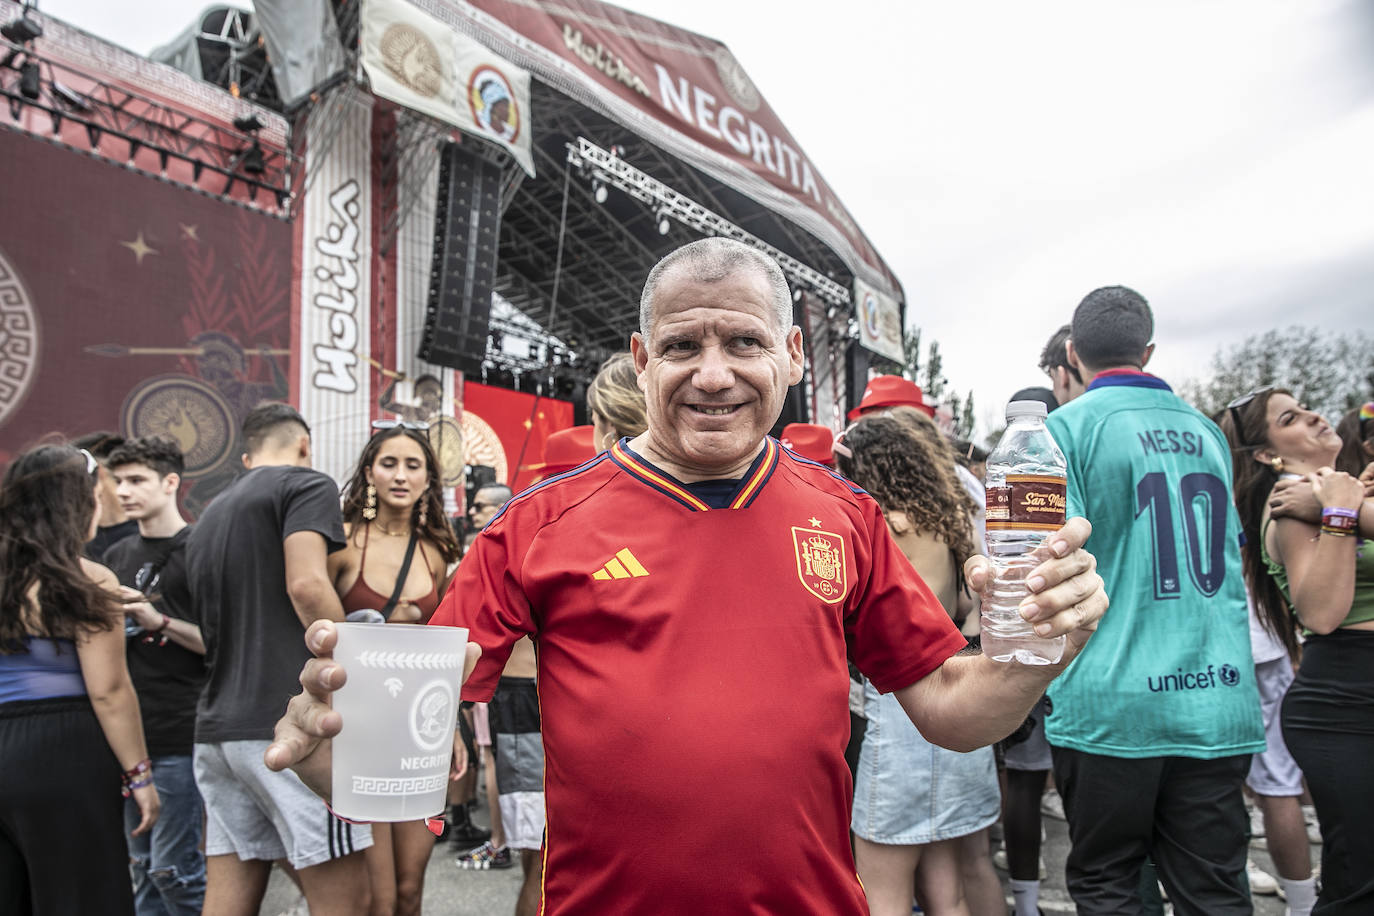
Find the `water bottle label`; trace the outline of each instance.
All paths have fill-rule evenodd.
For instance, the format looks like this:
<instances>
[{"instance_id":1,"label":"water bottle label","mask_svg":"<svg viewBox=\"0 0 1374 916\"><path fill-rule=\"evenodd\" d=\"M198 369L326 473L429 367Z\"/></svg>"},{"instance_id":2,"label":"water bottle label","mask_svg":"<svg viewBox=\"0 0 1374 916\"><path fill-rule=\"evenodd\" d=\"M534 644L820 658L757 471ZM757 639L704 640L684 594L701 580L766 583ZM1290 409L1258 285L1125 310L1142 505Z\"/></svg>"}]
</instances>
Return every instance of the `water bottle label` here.
<instances>
[{"instance_id":1,"label":"water bottle label","mask_svg":"<svg viewBox=\"0 0 1374 916\"><path fill-rule=\"evenodd\" d=\"M1057 529L1064 524L1066 504L1066 483L1064 478L1048 475L1021 475L1007 474L1004 486L988 487L986 491L986 526L992 531Z\"/></svg>"}]
</instances>

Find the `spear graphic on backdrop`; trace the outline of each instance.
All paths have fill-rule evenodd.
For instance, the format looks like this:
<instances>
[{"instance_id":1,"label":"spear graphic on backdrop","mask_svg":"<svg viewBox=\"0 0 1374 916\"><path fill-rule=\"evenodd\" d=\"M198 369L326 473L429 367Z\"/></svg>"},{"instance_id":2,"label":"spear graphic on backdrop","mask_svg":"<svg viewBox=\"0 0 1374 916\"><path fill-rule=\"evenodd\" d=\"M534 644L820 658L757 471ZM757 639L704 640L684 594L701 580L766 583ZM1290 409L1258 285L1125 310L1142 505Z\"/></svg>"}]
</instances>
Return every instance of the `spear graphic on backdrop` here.
<instances>
[{"instance_id":1,"label":"spear graphic on backdrop","mask_svg":"<svg viewBox=\"0 0 1374 916\"><path fill-rule=\"evenodd\" d=\"M204 356L207 350L202 347L132 347L115 343L86 345L84 352L113 358L135 356ZM291 351L287 348L255 348L245 352L277 356L290 355Z\"/></svg>"}]
</instances>

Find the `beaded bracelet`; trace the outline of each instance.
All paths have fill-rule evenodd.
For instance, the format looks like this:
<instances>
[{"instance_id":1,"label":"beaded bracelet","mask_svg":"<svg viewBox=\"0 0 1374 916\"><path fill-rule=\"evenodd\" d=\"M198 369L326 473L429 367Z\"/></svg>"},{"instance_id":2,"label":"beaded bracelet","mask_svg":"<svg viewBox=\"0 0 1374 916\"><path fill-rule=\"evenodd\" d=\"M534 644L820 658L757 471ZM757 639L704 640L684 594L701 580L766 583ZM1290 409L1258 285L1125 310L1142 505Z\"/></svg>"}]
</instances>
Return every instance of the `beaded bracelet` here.
<instances>
[{"instance_id":1,"label":"beaded bracelet","mask_svg":"<svg viewBox=\"0 0 1374 916\"><path fill-rule=\"evenodd\" d=\"M124 798L131 797L133 790L144 788L153 784L153 778L150 772L148 775L127 782L122 788L121 793Z\"/></svg>"},{"instance_id":2,"label":"beaded bracelet","mask_svg":"<svg viewBox=\"0 0 1374 916\"><path fill-rule=\"evenodd\" d=\"M1325 525L1320 528L1322 534L1337 537L1349 537L1353 533L1351 529Z\"/></svg>"}]
</instances>

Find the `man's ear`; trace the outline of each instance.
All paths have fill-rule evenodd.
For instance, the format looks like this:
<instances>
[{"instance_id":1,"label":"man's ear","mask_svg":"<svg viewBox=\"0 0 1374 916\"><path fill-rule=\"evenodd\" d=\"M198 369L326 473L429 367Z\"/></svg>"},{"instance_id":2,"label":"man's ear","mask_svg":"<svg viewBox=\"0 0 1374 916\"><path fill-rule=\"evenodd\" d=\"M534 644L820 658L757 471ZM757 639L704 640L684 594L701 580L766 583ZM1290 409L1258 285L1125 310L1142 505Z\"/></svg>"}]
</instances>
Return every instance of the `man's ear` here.
<instances>
[{"instance_id":1,"label":"man's ear","mask_svg":"<svg viewBox=\"0 0 1374 916\"><path fill-rule=\"evenodd\" d=\"M1066 358L1069 364L1081 374L1083 374L1084 370L1071 337L1065 340Z\"/></svg>"},{"instance_id":2,"label":"man's ear","mask_svg":"<svg viewBox=\"0 0 1374 916\"><path fill-rule=\"evenodd\" d=\"M804 375L804 358L803 341L801 329L794 325L787 333L785 343L789 359L789 387L800 382Z\"/></svg>"},{"instance_id":3,"label":"man's ear","mask_svg":"<svg viewBox=\"0 0 1374 916\"><path fill-rule=\"evenodd\" d=\"M1142 356L1141 363L1142 370L1149 361L1155 349L1155 343L1149 343L1147 346Z\"/></svg>"},{"instance_id":4,"label":"man's ear","mask_svg":"<svg viewBox=\"0 0 1374 916\"><path fill-rule=\"evenodd\" d=\"M310 435L303 433L298 437L297 451L299 462L304 466L310 466L311 462L311 446Z\"/></svg>"},{"instance_id":5,"label":"man's ear","mask_svg":"<svg viewBox=\"0 0 1374 916\"><path fill-rule=\"evenodd\" d=\"M241 454L241 462L244 468L251 470L253 466L250 454L246 452Z\"/></svg>"},{"instance_id":6,"label":"man's ear","mask_svg":"<svg viewBox=\"0 0 1374 916\"><path fill-rule=\"evenodd\" d=\"M181 480L179 475L175 472L169 472L163 479L163 490L170 495L177 493Z\"/></svg>"},{"instance_id":7,"label":"man's ear","mask_svg":"<svg viewBox=\"0 0 1374 916\"><path fill-rule=\"evenodd\" d=\"M636 331L631 335L630 346L633 364L637 375L637 380L640 390L644 391L644 373L647 366L648 354L646 342L640 332Z\"/></svg>"}]
</instances>

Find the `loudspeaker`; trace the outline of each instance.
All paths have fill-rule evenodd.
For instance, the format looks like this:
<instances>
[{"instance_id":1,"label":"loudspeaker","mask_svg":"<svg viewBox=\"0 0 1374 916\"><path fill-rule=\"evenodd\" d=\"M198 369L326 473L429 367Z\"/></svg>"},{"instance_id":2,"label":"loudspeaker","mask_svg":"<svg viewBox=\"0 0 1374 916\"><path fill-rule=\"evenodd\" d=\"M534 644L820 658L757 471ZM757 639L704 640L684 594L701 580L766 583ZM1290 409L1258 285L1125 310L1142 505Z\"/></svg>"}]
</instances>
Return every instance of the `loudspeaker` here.
<instances>
[{"instance_id":1,"label":"loudspeaker","mask_svg":"<svg viewBox=\"0 0 1374 916\"><path fill-rule=\"evenodd\" d=\"M441 154L435 224L435 235L424 331L418 356L423 360L477 376L485 357L499 237L501 172L500 167L451 142Z\"/></svg>"}]
</instances>

